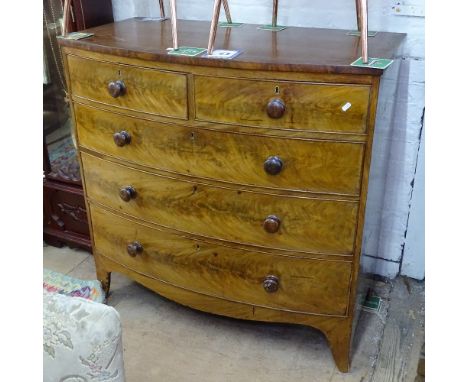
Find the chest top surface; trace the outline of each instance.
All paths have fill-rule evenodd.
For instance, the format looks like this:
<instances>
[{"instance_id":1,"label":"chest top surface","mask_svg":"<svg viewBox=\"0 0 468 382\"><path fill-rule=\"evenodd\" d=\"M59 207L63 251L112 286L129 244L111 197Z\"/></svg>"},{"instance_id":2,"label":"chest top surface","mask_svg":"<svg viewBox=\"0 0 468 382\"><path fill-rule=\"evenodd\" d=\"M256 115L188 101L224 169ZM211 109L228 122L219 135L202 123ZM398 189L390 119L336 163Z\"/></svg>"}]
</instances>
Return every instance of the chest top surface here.
<instances>
[{"instance_id":1,"label":"chest top surface","mask_svg":"<svg viewBox=\"0 0 468 382\"><path fill-rule=\"evenodd\" d=\"M360 56L360 46L359 37L347 35L348 30L291 27L279 32L259 30L257 25L246 24L236 28L218 28L216 49L241 50L241 54L233 60L210 59L199 57L176 56L167 54L167 48L172 46L171 24L169 20L163 22L155 21L146 21L142 18L134 18L89 29L95 36L80 40L60 40L61 45L120 56L172 63L260 70L373 75L378 76L384 72L379 69L354 67L349 65ZM181 46L207 47L210 23L206 21L198 21L178 20L178 32ZM393 58L406 34L397 33L379 32L375 37L369 38L370 57Z\"/></svg>"}]
</instances>

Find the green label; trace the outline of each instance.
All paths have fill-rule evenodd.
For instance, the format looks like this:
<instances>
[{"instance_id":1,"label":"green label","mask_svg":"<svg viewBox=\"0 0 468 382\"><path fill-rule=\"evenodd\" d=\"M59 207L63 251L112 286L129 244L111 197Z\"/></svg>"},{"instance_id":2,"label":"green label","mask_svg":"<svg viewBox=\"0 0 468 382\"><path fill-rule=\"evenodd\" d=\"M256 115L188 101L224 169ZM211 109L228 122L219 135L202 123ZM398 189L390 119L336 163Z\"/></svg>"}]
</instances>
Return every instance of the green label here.
<instances>
[{"instance_id":1,"label":"green label","mask_svg":"<svg viewBox=\"0 0 468 382\"><path fill-rule=\"evenodd\" d=\"M391 59L379 58L369 58L367 64L363 63L362 57L361 57L349 65L351 65L352 66L370 68L382 69L383 70L390 66L393 62L393 60Z\"/></svg>"},{"instance_id":2,"label":"green label","mask_svg":"<svg viewBox=\"0 0 468 382\"><path fill-rule=\"evenodd\" d=\"M170 49L168 53L169 55L186 56L191 56L191 57L199 55L205 52L207 48L189 47L183 46L176 49L168 48Z\"/></svg>"},{"instance_id":3,"label":"green label","mask_svg":"<svg viewBox=\"0 0 468 382\"><path fill-rule=\"evenodd\" d=\"M266 25L263 25L257 28L261 30L274 31L281 31L287 28L286 26L279 26L281 25L274 26L270 24Z\"/></svg>"},{"instance_id":4,"label":"green label","mask_svg":"<svg viewBox=\"0 0 468 382\"><path fill-rule=\"evenodd\" d=\"M239 27L243 25L243 23L236 23L220 22L218 25L219 27L224 28L228 28Z\"/></svg>"},{"instance_id":5,"label":"green label","mask_svg":"<svg viewBox=\"0 0 468 382\"><path fill-rule=\"evenodd\" d=\"M361 302L362 308L365 310L375 311L379 311L381 306L381 298L377 296L371 296Z\"/></svg>"}]
</instances>

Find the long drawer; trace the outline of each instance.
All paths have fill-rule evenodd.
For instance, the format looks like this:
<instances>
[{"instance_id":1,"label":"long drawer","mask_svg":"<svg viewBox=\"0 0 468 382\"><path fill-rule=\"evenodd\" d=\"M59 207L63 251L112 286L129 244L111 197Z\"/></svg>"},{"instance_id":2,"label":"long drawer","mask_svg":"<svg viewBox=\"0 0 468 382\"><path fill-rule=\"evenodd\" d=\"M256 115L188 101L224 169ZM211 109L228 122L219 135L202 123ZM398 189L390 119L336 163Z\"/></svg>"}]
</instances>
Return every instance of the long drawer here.
<instances>
[{"instance_id":1,"label":"long drawer","mask_svg":"<svg viewBox=\"0 0 468 382\"><path fill-rule=\"evenodd\" d=\"M313 83L222 78L203 76L195 76L195 96L196 118L200 120L282 129L307 130L330 132L365 133L366 131L370 92L370 87L361 85L319 84Z\"/></svg>"},{"instance_id":2,"label":"long drawer","mask_svg":"<svg viewBox=\"0 0 468 382\"><path fill-rule=\"evenodd\" d=\"M102 204L136 217L185 232L238 243L285 250L318 253L351 255L353 251L359 202L303 198L242 191L234 189L217 187L197 182L157 175L126 167L82 152L82 161L85 174L86 188L88 197Z\"/></svg>"},{"instance_id":3,"label":"long drawer","mask_svg":"<svg viewBox=\"0 0 468 382\"><path fill-rule=\"evenodd\" d=\"M102 254L135 271L196 292L234 301L277 309L283 309L301 312L335 315L345 315L347 310L351 267L349 262L297 259L285 256L261 254L227 247L201 241L196 241L131 221L91 205L91 214L94 230L94 239L97 256Z\"/></svg>"},{"instance_id":4,"label":"long drawer","mask_svg":"<svg viewBox=\"0 0 468 382\"><path fill-rule=\"evenodd\" d=\"M130 110L183 119L188 119L187 94L187 78L185 74L176 73L112 63L91 60L72 55L67 56L70 79L70 88L73 96L82 97L97 102ZM108 92L110 86L113 95Z\"/></svg>"},{"instance_id":5,"label":"long drawer","mask_svg":"<svg viewBox=\"0 0 468 382\"><path fill-rule=\"evenodd\" d=\"M314 141L266 137L199 129L193 129L173 124L166 124L128 117L76 104L75 112L79 142L83 146L101 153L143 165L177 173L241 184L271 188L352 195L359 195L364 145L359 143L346 143L326 141ZM113 141L115 133L117 141Z\"/></svg>"}]
</instances>

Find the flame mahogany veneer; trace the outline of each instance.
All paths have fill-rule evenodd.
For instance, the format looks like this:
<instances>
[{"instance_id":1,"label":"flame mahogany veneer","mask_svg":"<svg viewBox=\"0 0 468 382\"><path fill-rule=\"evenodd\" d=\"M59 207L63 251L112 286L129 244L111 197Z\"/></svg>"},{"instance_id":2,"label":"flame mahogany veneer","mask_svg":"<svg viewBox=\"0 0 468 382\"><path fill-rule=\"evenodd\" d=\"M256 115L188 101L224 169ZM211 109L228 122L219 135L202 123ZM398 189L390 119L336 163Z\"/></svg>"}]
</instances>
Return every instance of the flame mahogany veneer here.
<instances>
[{"instance_id":1,"label":"flame mahogany veneer","mask_svg":"<svg viewBox=\"0 0 468 382\"><path fill-rule=\"evenodd\" d=\"M171 26L169 22L155 22L132 19L91 29L94 37L76 41L62 40L61 44L72 102L98 278L109 292L111 271L121 272L160 294L180 303L204 311L243 319L304 324L321 330L327 337L338 368L347 372L357 296L361 246L373 133L382 70L349 66L359 55L359 38L346 35L346 31L303 28L289 28L279 33L262 31L251 25L218 31L224 49L242 49L242 54L232 61L168 55L166 49L171 46ZM210 23L178 20L179 38L187 46L205 46ZM369 44L373 56L392 58L405 35L380 32Z\"/></svg>"}]
</instances>

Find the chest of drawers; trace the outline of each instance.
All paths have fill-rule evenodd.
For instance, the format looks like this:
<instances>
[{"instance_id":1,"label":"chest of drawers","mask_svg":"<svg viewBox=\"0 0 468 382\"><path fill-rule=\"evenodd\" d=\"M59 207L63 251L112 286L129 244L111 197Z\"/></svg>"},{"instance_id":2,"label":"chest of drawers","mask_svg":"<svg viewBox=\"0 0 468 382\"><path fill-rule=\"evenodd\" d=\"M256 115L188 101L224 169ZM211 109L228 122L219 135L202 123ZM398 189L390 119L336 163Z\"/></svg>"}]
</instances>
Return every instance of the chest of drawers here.
<instances>
[{"instance_id":1,"label":"chest of drawers","mask_svg":"<svg viewBox=\"0 0 468 382\"><path fill-rule=\"evenodd\" d=\"M371 152L381 70L349 66L358 51L357 38L346 35L345 31L293 28L277 33L258 31L254 25L224 32L224 49L243 49L243 53L232 61L167 55L166 48L170 46L170 24L132 19L92 29L94 37L79 41L62 40L61 44L71 98L98 278L109 292L111 271L121 272L160 294L185 305L205 311L243 319L304 324L320 329L327 337L338 368L347 372L357 296L361 245ZM179 21L179 36L191 46L203 46L208 37L209 23ZM371 51L381 57L392 57L404 35L381 33L370 44Z\"/></svg>"}]
</instances>

